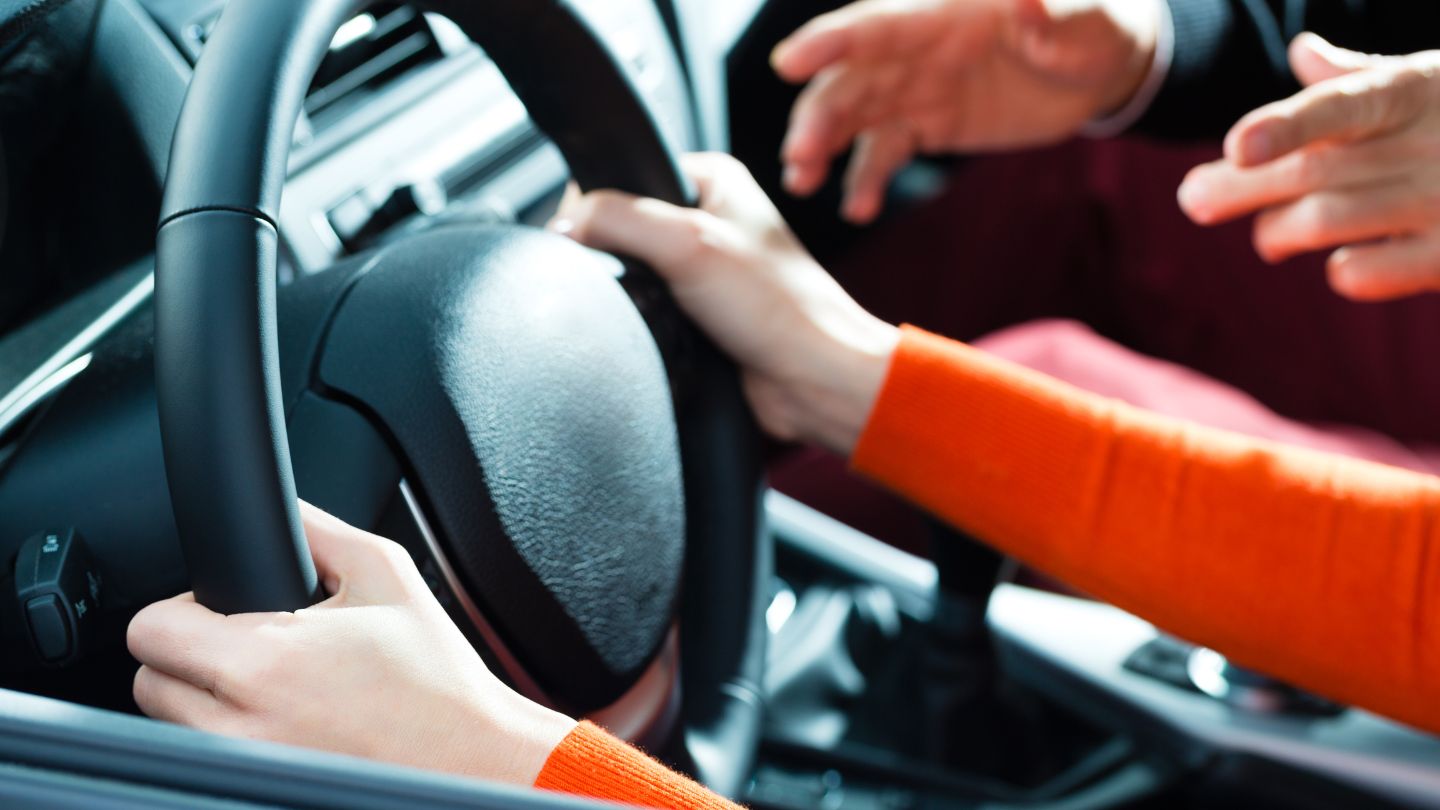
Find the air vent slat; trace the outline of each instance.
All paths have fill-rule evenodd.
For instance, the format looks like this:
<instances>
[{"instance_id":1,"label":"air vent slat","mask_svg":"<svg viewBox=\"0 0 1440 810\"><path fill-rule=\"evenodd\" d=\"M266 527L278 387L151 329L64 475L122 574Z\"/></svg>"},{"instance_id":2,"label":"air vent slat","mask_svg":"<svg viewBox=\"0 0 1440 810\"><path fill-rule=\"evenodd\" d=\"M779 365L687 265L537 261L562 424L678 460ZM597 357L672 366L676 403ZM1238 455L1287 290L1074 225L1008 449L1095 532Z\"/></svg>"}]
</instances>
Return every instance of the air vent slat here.
<instances>
[{"instance_id":1,"label":"air vent slat","mask_svg":"<svg viewBox=\"0 0 1440 810\"><path fill-rule=\"evenodd\" d=\"M306 100L305 109L317 130L325 128L327 120L332 120L403 75L424 65L441 60L444 54L426 19L408 6L381 4L342 29L343 39L339 38L322 64Z\"/></svg>"}]
</instances>

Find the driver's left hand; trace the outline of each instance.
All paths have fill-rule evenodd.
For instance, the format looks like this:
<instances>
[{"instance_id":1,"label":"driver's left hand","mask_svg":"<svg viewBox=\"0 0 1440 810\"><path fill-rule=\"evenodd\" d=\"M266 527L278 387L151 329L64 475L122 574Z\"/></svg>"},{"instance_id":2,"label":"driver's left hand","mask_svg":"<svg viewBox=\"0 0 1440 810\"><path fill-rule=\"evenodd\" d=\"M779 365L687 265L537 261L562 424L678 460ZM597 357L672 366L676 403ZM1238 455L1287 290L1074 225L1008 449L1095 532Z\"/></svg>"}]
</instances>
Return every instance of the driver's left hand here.
<instances>
[{"instance_id":1,"label":"driver's left hand","mask_svg":"<svg viewBox=\"0 0 1440 810\"><path fill-rule=\"evenodd\" d=\"M1440 289L1440 99L1440 50L1401 57L1372 56L1340 49L1309 33L1291 43L1290 65L1307 89L1290 98L1265 106L1242 119L1226 137L1225 159L1193 170L1180 188L1181 207L1197 222L1208 226L1259 211L1253 235L1256 247L1263 259L1274 263L1306 251L1333 250L1328 266L1331 285L1342 295L1372 301Z\"/></svg>"},{"instance_id":2,"label":"driver's left hand","mask_svg":"<svg viewBox=\"0 0 1440 810\"><path fill-rule=\"evenodd\" d=\"M142 664L134 683L134 698L147 715L234 736L263 739L527 786L533 783L550 753L573 728L576 722L527 700L496 679L431 594L407 553L399 545L355 528L303 503L302 516L314 559L330 598L296 612L223 616L210 611L185 594L147 607L132 620L127 638L131 652Z\"/></svg>"}]
</instances>

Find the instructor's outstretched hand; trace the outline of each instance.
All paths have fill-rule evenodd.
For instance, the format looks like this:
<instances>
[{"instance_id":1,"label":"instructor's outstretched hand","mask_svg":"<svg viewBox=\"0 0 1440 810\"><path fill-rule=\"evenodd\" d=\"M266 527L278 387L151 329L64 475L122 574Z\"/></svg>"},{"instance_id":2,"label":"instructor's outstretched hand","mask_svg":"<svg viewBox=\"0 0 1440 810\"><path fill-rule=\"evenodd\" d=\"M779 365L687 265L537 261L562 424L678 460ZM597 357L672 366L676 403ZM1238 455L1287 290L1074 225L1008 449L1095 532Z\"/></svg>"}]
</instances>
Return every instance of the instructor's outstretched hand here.
<instances>
[{"instance_id":1,"label":"instructor's outstretched hand","mask_svg":"<svg viewBox=\"0 0 1440 810\"><path fill-rule=\"evenodd\" d=\"M886 185L893 174L915 155L1016 149L1057 142L1075 134L1087 122L1122 108L1142 86L1157 49L1164 0L862 0L812 20L777 46L771 59L778 74L789 82L808 83L794 107L782 155L787 191L808 196L822 186L833 160L854 145L842 214L853 222L869 222L880 212Z\"/></svg>"},{"instance_id":2,"label":"instructor's outstretched hand","mask_svg":"<svg viewBox=\"0 0 1440 810\"><path fill-rule=\"evenodd\" d=\"M1311 251L1332 251L1327 266L1332 287L1355 299L1378 300L1440 289L1440 97L1440 50L1403 56L1374 56L1341 49L1312 34L1303 34L1290 47L1291 66L1306 88L1295 96L1260 108L1243 118L1226 137L1225 159L1193 169L1180 190L1181 207L1199 224L1211 225L1256 212L1254 244L1264 260L1276 262Z\"/></svg>"}]
</instances>

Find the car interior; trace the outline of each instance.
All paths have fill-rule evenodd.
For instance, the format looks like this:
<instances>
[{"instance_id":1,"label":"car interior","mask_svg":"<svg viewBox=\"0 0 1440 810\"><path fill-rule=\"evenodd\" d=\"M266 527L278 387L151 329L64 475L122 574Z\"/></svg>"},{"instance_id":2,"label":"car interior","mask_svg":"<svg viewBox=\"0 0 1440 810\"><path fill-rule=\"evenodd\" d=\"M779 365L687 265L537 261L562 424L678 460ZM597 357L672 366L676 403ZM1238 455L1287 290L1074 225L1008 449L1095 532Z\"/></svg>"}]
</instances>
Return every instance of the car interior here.
<instances>
[{"instance_id":1,"label":"car interior","mask_svg":"<svg viewBox=\"0 0 1440 810\"><path fill-rule=\"evenodd\" d=\"M930 559L886 543L767 483L782 450L762 440L747 411L735 370L685 319L654 275L633 261L588 250L543 229L569 183L693 203L677 154L730 150L773 186L788 91L766 77L769 48L825 5L798 0L63 0L0 3L0 480L0 805L20 807L580 807L592 802L188 729L144 718L134 702L125 626L144 605L192 588L224 612L298 609L316 594L315 574L293 516L296 496L405 546L443 606L494 671L525 696L599 723L744 806L780 810L913 808L1440 807L1440 739L1361 710L1336 705L1236 667L1115 608L1056 587L957 538ZM833 192L784 211L822 261L841 260L858 233L835 218ZM890 219L924 204L951 164L916 164L897 183Z\"/></svg>"}]
</instances>

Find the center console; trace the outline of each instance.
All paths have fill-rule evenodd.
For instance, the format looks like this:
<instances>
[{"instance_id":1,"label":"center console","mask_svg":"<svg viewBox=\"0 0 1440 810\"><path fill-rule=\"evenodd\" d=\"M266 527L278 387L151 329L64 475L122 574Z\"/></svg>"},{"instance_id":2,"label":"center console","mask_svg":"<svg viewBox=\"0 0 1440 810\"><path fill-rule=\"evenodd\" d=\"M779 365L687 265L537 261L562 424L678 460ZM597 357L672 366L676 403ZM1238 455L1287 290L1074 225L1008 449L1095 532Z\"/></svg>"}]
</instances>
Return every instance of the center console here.
<instances>
[{"instance_id":1,"label":"center console","mask_svg":"<svg viewBox=\"0 0 1440 810\"><path fill-rule=\"evenodd\" d=\"M863 809L914 806L1058 807L1079 808L1199 806L1344 807L1440 807L1440 739L1366 712L1328 704L1227 666L1218 656L1176 641L1134 615L1098 602L1012 584L1001 584L990 599L986 618L1002 676L1000 690L961 713L948 706L941 715L930 698L933 682L938 576L934 565L880 543L779 493L770 493L766 513L776 534L778 570L783 580L771 604L772 653L766 681L771 722L748 803L769 808L829 807ZM994 761L939 755L930 738L938 723L997 753ZM940 675L952 682L966 671L953 669Z\"/></svg>"}]
</instances>

